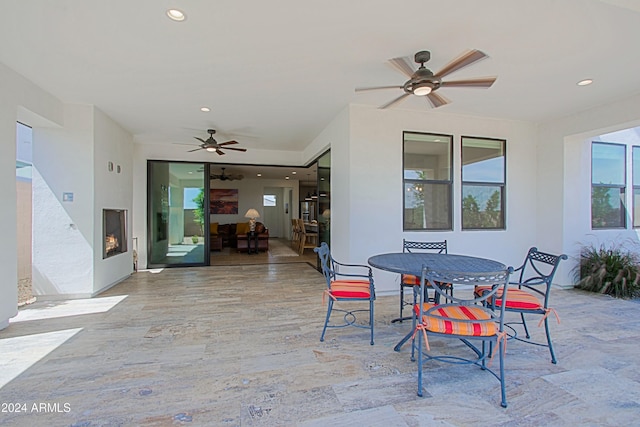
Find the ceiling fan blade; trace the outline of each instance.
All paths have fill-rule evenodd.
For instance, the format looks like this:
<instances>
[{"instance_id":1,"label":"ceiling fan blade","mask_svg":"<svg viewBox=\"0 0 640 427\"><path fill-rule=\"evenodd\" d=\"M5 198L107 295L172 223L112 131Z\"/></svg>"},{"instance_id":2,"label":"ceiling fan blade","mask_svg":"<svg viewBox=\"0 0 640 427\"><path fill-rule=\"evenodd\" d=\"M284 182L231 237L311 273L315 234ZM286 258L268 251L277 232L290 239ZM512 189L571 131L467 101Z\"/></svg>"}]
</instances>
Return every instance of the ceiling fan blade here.
<instances>
[{"instance_id":1,"label":"ceiling fan blade","mask_svg":"<svg viewBox=\"0 0 640 427\"><path fill-rule=\"evenodd\" d=\"M197 137L193 137L196 139L202 142L202 143L206 143L206 141L201 138Z\"/></svg>"},{"instance_id":2,"label":"ceiling fan blade","mask_svg":"<svg viewBox=\"0 0 640 427\"><path fill-rule=\"evenodd\" d=\"M403 100L407 97L411 95L412 94L406 93L402 95L383 105L378 108L383 109L385 109Z\"/></svg>"},{"instance_id":3,"label":"ceiling fan blade","mask_svg":"<svg viewBox=\"0 0 640 427\"><path fill-rule=\"evenodd\" d=\"M356 92L385 89L401 89L404 87L395 85L393 86L386 86L368 87L364 87L356 88L355 91Z\"/></svg>"},{"instance_id":4,"label":"ceiling fan blade","mask_svg":"<svg viewBox=\"0 0 640 427\"><path fill-rule=\"evenodd\" d=\"M229 145L238 144L238 142L234 140L230 140L232 141L227 141L219 144L217 145L222 146Z\"/></svg>"},{"instance_id":5,"label":"ceiling fan blade","mask_svg":"<svg viewBox=\"0 0 640 427\"><path fill-rule=\"evenodd\" d=\"M388 59L389 64L393 66L397 70L408 77L411 78L415 71L411 65L409 58L405 57L400 57L396 58Z\"/></svg>"},{"instance_id":6,"label":"ceiling fan blade","mask_svg":"<svg viewBox=\"0 0 640 427\"><path fill-rule=\"evenodd\" d=\"M187 152L192 152L197 151L202 149L204 148L200 147L192 150L188 150Z\"/></svg>"},{"instance_id":7,"label":"ceiling fan blade","mask_svg":"<svg viewBox=\"0 0 640 427\"><path fill-rule=\"evenodd\" d=\"M218 155L225 155L225 153L219 149L217 147L216 152Z\"/></svg>"},{"instance_id":8,"label":"ceiling fan blade","mask_svg":"<svg viewBox=\"0 0 640 427\"><path fill-rule=\"evenodd\" d=\"M436 92L432 92L425 96L425 97L430 104L435 108L448 104L450 101L442 96L435 93Z\"/></svg>"},{"instance_id":9,"label":"ceiling fan blade","mask_svg":"<svg viewBox=\"0 0 640 427\"><path fill-rule=\"evenodd\" d=\"M461 55L453 60L443 68L435 74L435 77L441 78L449 74L483 59L488 56L484 53L476 49L465 52Z\"/></svg>"},{"instance_id":10,"label":"ceiling fan blade","mask_svg":"<svg viewBox=\"0 0 640 427\"><path fill-rule=\"evenodd\" d=\"M228 150L230 150L246 152L248 150L244 148L225 147L221 147Z\"/></svg>"},{"instance_id":11,"label":"ceiling fan blade","mask_svg":"<svg viewBox=\"0 0 640 427\"><path fill-rule=\"evenodd\" d=\"M468 87L487 88L491 86L495 81L498 77L485 77L483 78L479 78L459 80L443 82L441 82L441 87Z\"/></svg>"}]
</instances>

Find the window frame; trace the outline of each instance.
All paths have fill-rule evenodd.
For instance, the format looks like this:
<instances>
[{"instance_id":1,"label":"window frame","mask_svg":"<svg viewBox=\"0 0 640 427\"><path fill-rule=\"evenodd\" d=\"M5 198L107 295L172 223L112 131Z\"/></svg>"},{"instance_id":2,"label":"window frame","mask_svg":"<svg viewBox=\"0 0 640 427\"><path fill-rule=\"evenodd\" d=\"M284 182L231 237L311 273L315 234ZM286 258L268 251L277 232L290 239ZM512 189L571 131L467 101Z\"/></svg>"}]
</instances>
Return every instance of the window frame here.
<instances>
[{"instance_id":1,"label":"window frame","mask_svg":"<svg viewBox=\"0 0 640 427\"><path fill-rule=\"evenodd\" d=\"M627 184L627 145L622 143L618 143L603 141L591 141L590 160L590 172L591 176L590 183L590 225L592 230L619 230L627 228L627 221L626 214L627 210L626 201L627 194L626 190ZM594 184L594 167L593 148L595 144L602 145L606 145L622 147L624 150L622 159L623 169L623 178L624 182L621 184ZM600 188L617 189L621 190L620 197L621 202L620 209L620 216L622 225L618 226L604 226L600 227L594 226L593 205L593 194L594 188Z\"/></svg>"},{"instance_id":2,"label":"window frame","mask_svg":"<svg viewBox=\"0 0 640 427\"><path fill-rule=\"evenodd\" d=\"M427 132L407 131L403 131L402 138L402 199L403 203L402 216L402 224L404 232L421 232L444 231L453 231L453 177L453 154L454 136L451 134L446 134ZM449 180L435 179L419 179L405 178L405 154L406 134L424 135L447 138L449 141ZM449 203L448 210L448 227L437 227L411 228L407 228L405 220L406 204L406 191L405 189L407 184L416 185L414 184L431 185L446 185L448 190L448 199ZM425 143L429 143L427 140Z\"/></svg>"},{"instance_id":3,"label":"window frame","mask_svg":"<svg viewBox=\"0 0 640 427\"><path fill-rule=\"evenodd\" d=\"M460 216L460 221L461 231L506 230L507 221L506 212L507 176L507 140L502 138L498 138L475 136L462 135L460 138L460 175L461 179L460 198L461 205ZM478 181L465 181L463 173L464 163L464 144L465 140L475 140L496 141L502 143L503 161L503 173L502 182ZM465 191L464 190L466 185L471 186L476 186L499 187L500 193L500 211L502 219L502 226L492 227L465 227L464 222L464 215L463 204Z\"/></svg>"},{"instance_id":4,"label":"window frame","mask_svg":"<svg viewBox=\"0 0 640 427\"><path fill-rule=\"evenodd\" d=\"M638 184L635 183L636 179L634 172L636 168L634 166L636 161L640 163L640 146L635 145L631 145L632 165L631 167L632 171L632 175L631 182L632 192L631 196L632 200L632 228L640 228L640 221L636 224L636 214L640 214L640 212L636 212L635 197L636 191L640 192L640 176L638 176ZM637 152L637 159L636 156L636 150Z\"/></svg>"}]
</instances>

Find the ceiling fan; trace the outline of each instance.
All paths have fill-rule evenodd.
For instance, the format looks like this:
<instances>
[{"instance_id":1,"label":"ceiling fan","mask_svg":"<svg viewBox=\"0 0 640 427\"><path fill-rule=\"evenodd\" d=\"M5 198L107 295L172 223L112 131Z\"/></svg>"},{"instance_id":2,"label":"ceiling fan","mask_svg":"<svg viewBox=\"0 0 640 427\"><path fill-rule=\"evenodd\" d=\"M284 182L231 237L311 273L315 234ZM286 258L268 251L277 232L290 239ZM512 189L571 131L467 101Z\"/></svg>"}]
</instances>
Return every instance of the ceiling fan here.
<instances>
[{"instance_id":1,"label":"ceiling fan","mask_svg":"<svg viewBox=\"0 0 640 427\"><path fill-rule=\"evenodd\" d=\"M414 56L414 61L420 65L416 71L410 63L409 58L403 57L390 59L389 64L409 78L403 85L396 86L363 87L354 89L358 92L382 89L402 89L405 93L378 108L385 109L405 99L411 95L421 96L425 98L430 105L436 108L451 102L444 97L434 92L442 87L464 87L487 88L493 84L497 77L486 77L449 81L445 81L441 79L452 73L488 57L485 53L478 50L470 50L453 60L443 68L435 74L423 65L432 57L429 51L419 51Z\"/></svg>"},{"instance_id":2,"label":"ceiling fan","mask_svg":"<svg viewBox=\"0 0 640 427\"><path fill-rule=\"evenodd\" d=\"M248 150L244 148L240 148L228 147L228 145L238 144L238 142L234 140L218 143L212 136L217 132L213 129L208 129L207 131L210 135L207 140L197 137L193 137L201 142L200 147L193 150L189 150L188 152L191 152L203 149L211 152L215 152L219 155L227 154L221 150L231 150L245 152Z\"/></svg>"},{"instance_id":3,"label":"ceiling fan","mask_svg":"<svg viewBox=\"0 0 640 427\"><path fill-rule=\"evenodd\" d=\"M218 179L222 181L226 181L227 180L231 181L236 180L241 180L245 177L244 176L240 174L234 174L226 175L225 173L225 169L227 168L222 167L221 170L222 170L221 174L213 174L211 175L211 179Z\"/></svg>"}]
</instances>

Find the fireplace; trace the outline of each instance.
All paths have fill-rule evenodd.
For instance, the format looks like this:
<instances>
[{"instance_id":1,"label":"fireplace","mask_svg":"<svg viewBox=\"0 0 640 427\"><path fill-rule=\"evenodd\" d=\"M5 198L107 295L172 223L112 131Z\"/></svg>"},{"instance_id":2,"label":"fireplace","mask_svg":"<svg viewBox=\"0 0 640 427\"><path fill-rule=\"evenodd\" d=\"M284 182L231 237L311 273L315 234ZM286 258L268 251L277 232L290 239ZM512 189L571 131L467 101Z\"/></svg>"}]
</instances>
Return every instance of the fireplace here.
<instances>
[{"instance_id":1,"label":"fireplace","mask_svg":"<svg viewBox=\"0 0 640 427\"><path fill-rule=\"evenodd\" d=\"M103 227L104 231L103 236L103 259L122 253L127 252L127 239L126 222L127 210L110 209L103 209Z\"/></svg>"}]
</instances>

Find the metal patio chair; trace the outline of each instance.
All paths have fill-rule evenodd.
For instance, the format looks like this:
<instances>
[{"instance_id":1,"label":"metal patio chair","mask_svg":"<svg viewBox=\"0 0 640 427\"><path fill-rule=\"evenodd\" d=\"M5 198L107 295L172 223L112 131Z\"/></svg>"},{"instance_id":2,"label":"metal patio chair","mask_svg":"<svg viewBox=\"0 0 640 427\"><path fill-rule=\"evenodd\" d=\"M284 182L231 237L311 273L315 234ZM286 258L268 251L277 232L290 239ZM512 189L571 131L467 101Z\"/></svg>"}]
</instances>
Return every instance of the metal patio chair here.
<instances>
[{"instance_id":1,"label":"metal patio chair","mask_svg":"<svg viewBox=\"0 0 640 427\"><path fill-rule=\"evenodd\" d=\"M399 322L400 324L404 320L410 320L414 316L408 317L403 317L403 308L408 305L412 307L417 303L417 290L420 286L420 278L414 275L406 274L402 274L400 284L400 314L398 318L392 320L392 323ZM426 242L416 241L409 241L403 238L403 252L406 253L422 252L441 253L447 254L447 241ZM405 301L405 288L411 288L413 297L412 301ZM430 288L429 284L427 284L427 288Z\"/></svg>"},{"instance_id":2,"label":"metal patio chair","mask_svg":"<svg viewBox=\"0 0 640 427\"><path fill-rule=\"evenodd\" d=\"M370 344L374 345L374 309L375 293L372 269L366 265L346 264L335 261L331 255L328 245L324 242L313 250L320 256L322 270L327 286L322 297L328 299L327 313L320 341L323 342L327 328L340 328L351 326L370 329ZM347 310L334 308L334 303L349 303L368 302L370 308L366 309ZM338 324L329 324L333 310L343 314L343 322ZM357 323L356 313L369 311L369 320L368 324Z\"/></svg>"},{"instance_id":3,"label":"metal patio chair","mask_svg":"<svg viewBox=\"0 0 640 427\"><path fill-rule=\"evenodd\" d=\"M554 315L559 324L560 319L556 311L549 306L550 295L553 278L561 261L567 259L566 255L554 255L540 251L535 247L531 247L528 252L523 264L515 270L517 281L510 282L505 308L507 312L520 313L520 322L507 322L506 326L511 331L509 334L510 338L527 343L549 348L552 363L556 364L557 362L551 338L548 320L550 314ZM540 316L539 327L544 323L546 336L546 344L532 340L525 319L525 315L535 315ZM489 304L497 306L502 304L502 297L499 292L495 297L487 300ZM512 325L522 325L525 334L525 338L520 337ZM486 287L477 287L476 296L485 291Z\"/></svg>"},{"instance_id":4,"label":"metal patio chair","mask_svg":"<svg viewBox=\"0 0 640 427\"><path fill-rule=\"evenodd\" d=\"M504 330L504 304L494 309L484 305L487 299L495 296L499 291L501 295L508 295L507 286L509 275L513 272L513 268L493 272L475 273L461 273L429 270L425 267L421 276L420 302L414 308L418 317L418 323L414 331L413 348L417 347L418 383L418 396L422 396L423 366L425 359L457 364L473 364L490 373L501 382L501 406L507 407L505 384L504 362L507 336ZM432 355L429 343L432 338L450 338L459 339L473 351L469 358L450 353L441 355ZM430 283L440 299L440 303L432 303L426 296L426 283ZM457 291L454 297L440 283L446 283L454 287L458 286L471 287L468 291ZM491 361L496 355L499 360L499 371L491 370ZM477 297L472 289L479 286L487 289Z\"/></svg>"}]
</instances>

